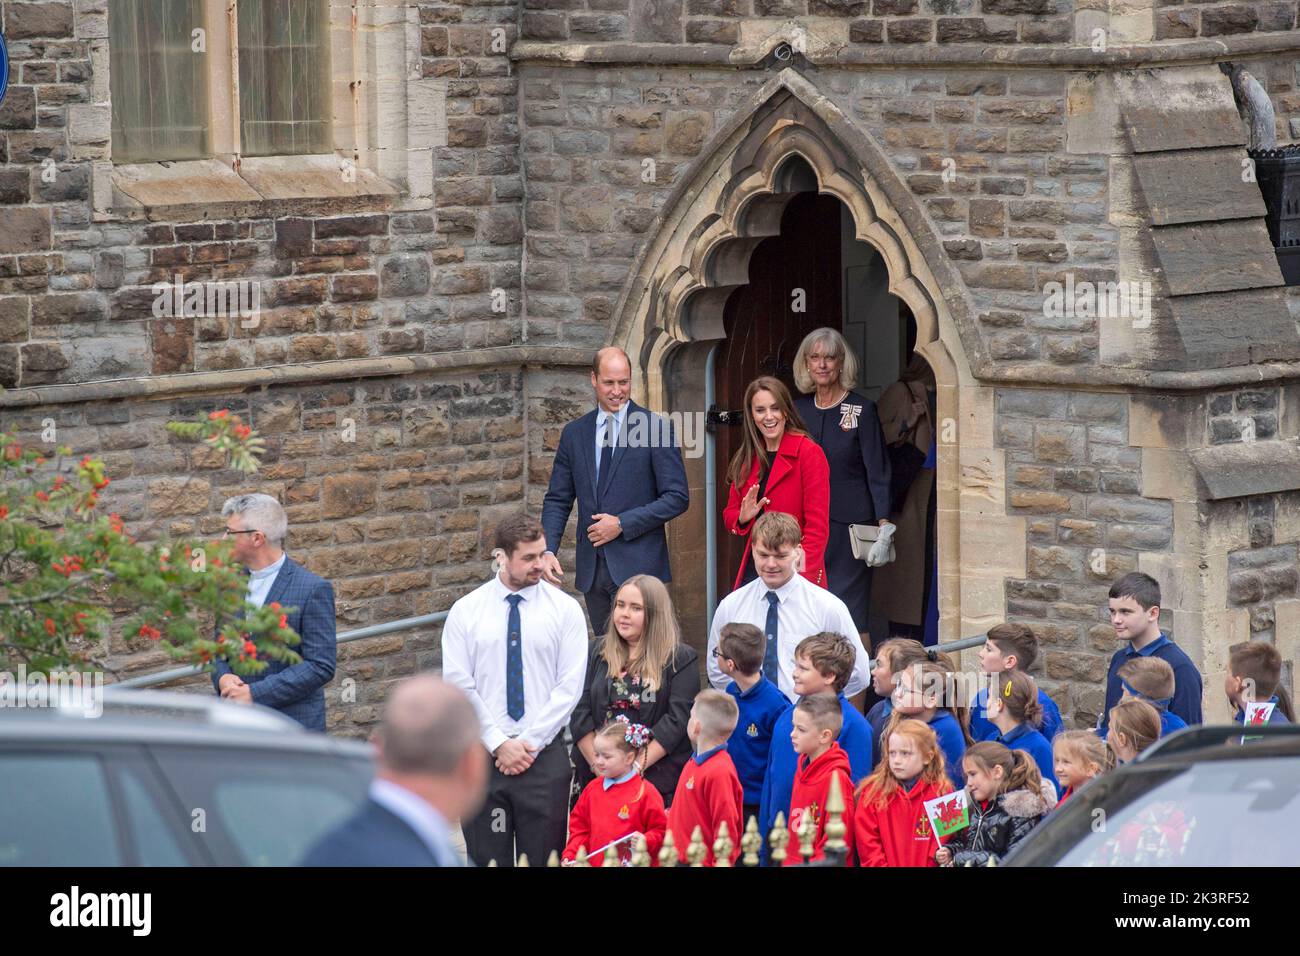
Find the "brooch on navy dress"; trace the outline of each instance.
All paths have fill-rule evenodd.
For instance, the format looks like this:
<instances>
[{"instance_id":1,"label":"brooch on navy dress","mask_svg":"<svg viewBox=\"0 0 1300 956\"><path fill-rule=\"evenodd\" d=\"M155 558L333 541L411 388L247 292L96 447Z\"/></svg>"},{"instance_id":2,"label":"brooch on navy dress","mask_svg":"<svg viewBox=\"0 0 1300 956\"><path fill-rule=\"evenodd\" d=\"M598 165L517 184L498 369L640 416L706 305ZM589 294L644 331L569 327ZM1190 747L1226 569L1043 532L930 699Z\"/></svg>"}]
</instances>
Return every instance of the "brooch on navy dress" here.
<instances>
[{"instance_id":1,"label":"brooch on navy dress","mask_svg":"<svg viewBox=\"0 0 1300 956\"><path fill-rule=\"evenodd\" d=\"M840 426L842 430L848 431L858 427L859 417L863 409L863 405L849 404L842 404L840 407L841 415Z\"/></svg>"}]
</instances>

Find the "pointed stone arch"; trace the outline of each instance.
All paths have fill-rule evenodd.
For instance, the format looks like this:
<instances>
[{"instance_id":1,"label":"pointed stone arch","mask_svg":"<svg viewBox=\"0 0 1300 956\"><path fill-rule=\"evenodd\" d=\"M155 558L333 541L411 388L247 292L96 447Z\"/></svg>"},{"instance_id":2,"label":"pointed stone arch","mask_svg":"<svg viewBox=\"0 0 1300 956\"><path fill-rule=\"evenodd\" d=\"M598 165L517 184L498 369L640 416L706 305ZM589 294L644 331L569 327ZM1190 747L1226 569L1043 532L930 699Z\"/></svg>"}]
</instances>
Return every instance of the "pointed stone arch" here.
<instances>
[{"instance_id":1,"label":"pointed stone arch","mask_svg":"<svg viewBox=\"0 0 1300 956\"><path fill-rule=\"evenodd\" d=\"M643 400L668 408L663 372L698 347L722 339L722 309L732 290L746 283L749 255L763 239L779 233L782 212L796 193L784 175L797 156L815 173L818 191L838 197L853 214L857 238L876 248L888 266L891 292L906 303L918 321L918 350L934 365L942 383L970 382L969 364L940 369L956 356L983 358L959 280L922 210L881 151L829 99L797 71L788 67L766 84L732 123L716 134L691 173L669 195L658 232L641 253L615 309L610 342L626 348L641 372L638 384Z\"/></svg>"},{"instance_id":2,"label":"pointed stone arch","mask_svg":"<svg viewBox=\"0 0 1300 956\"><path fill-rule=\"evenodd\" d=\"M708 355L725 336L722 311L733 290L747 283L750 255L766 237L778 235L786 205L800 192L812 189L835 196L851 211L857 238L877 249L888 267L889 291L909 306L917 322L917 349L933 367L938 385L938 420L954 427L950 448L940 450L938 472L941 636L950 641L1004 612L1003 577L1024 574L1024 521L1006 516L1000 451L995 449L992 431L993 389L978 386L970 370L986 363L960 279L923 211L881 150L829 99L798 71L789 67L772 78L730 124L715 135L693 167L669 195L656 233L642 250L615 308L608 342L622 346L632 358L636 399L653 408L682 413L703 411ZM690 511L673 525L683 529L673 551L689 559L703 559L703 469L688 466L693 491ZM994 520L997 544L1020 537L1019 566L1011 548L1010 564L963 568L961 546L990 545L989 519ZM679 611L689 633L704 616L693 597L676 588ZM963 495L964 474L974 469L975 495Z\"/></svg>"}]
</instances>

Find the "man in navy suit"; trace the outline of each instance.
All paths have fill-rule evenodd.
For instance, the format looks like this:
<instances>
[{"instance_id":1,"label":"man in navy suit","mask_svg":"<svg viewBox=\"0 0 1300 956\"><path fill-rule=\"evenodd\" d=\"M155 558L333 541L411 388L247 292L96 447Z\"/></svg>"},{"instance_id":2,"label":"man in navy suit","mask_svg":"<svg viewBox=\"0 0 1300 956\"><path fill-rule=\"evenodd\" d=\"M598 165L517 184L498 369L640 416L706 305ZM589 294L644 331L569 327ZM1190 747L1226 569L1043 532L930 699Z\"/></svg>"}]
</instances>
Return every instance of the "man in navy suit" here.
<instances>
[{"instance_id":1,"label":"man in navy suit","mask_svg":"<svg viewBox=\"0 0 1300 956\"><path fill-rule=\"evenodd\" d=\"M487 785L488 769L486 752L479 744L480 726L472 703L458 688L431 675L421 675L401 682L392 694L374 740L378 773L370 785L369 798L353 816L324 837L304 858L301 865L330 867L425 866L457 867L463 864L449 837L456 819L473 816L482 804Z\"/></svg>"},{"instance_id":2,"label":"man in navy suit","mask_svg":"<svg viewBox=\"0 0 1300 956\"><path fill-rule=\"evenodd\" d=\"M544 570L547 581L559 586L563 571L556 556L574 502L578 504L577 588L584 593L591 625L597 636L604 633L615 593L624 580L636 574L650 574L667 583L671 578L665 529L667 522L687 510L689 495L682 455L669 422L630 401L631 371L629 358L621 348L608 347L596 352L590 377L598 408L564 426L543 505L542 519L547 547Z\"/></svg>"},{"instance_id":3,"label":"man in navy suit","mask_svg":"<svg viewBox=\"0 0 1300 956\"><path fill-rule=\"evenodd\" d=\"M248 601L256 607L277 604L284 608L289 627L300 636L300 644L293 648L303 660L293 665L271 660L264 671L245 679L235 675L224 661L218 661L212 675L213 686L224 699L270 706L314 730L325 731L325 702L323 688L333 677L336 664L336 628L334 595L331 584L294 562L282 550L287 531L287 517L278 500L266 494L247 494L228 499L221 510L226 519L225 537L234 537L234 558L249 574Z\"/></svg>"}]
</instances>

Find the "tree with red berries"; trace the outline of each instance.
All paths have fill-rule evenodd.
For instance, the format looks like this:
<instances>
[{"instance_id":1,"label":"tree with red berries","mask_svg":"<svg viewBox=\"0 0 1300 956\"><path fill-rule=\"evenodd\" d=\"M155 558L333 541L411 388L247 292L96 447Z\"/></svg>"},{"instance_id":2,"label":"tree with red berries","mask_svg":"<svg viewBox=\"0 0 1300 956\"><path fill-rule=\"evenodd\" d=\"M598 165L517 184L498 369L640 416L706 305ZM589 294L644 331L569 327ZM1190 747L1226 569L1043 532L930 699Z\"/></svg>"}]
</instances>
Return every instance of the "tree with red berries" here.
<instances>
[{"instance_id":1,"label":"tree with red berries","mask_svg":"<svg viewBox=\"0 0 1300 956\"><path fill-rule=\"evenodd\" d=\"M262 672L270 659L294 664L301 659L290 647L299 641L279 606L256 608L246 603L247 580L238 566L230 564L230 544L217 540L136 541L115 512L106 514L100 498L111 494L103 461L87 456L75 461L67 447L51 456L21 445L14 434L0 433L0 671L14 672L21 664L29 674L91 669L109 671L108 638L113 634L155 642L179 663L207 665L221 658L241 677ZM231 467L247 475L256 472L263 444L254 431L224 409L190 422L170 422L167 429L187 441L202 442L225 455Z\"/></svg>"}]
</instances>

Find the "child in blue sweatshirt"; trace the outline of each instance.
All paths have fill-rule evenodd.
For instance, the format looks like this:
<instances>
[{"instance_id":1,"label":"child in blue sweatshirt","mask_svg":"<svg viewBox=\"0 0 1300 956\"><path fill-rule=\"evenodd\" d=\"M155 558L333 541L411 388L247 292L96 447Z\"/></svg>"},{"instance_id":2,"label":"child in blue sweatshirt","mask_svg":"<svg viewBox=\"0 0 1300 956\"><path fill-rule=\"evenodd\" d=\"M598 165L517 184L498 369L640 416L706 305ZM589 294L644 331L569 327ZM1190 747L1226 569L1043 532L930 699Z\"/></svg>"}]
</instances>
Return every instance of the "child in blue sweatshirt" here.
<instances>
[{"instance_id":1,"label":"child in blue sweatshirt","mask_svg":"<svg viewBox=\"0 0 1300 956\"><path fill-rule=\"evenodd\" d=\"M928 650L917 640L905 638L892 638L879 645L872 669L873 690L882 698L868 711L866 718L872 733L872 751L877 764L883 756L882 734L893 712L892 696L897 683L896 674L914 665L935 659L933 650Z\"/></svg>"},{"instance_id":2,"label":"child in blue sweatshirt","mask_svg":"<svg viewBox=\"0 0 1300 956\"><path fill-rule=\"evenodd\" d=\"M1175 696L1175 674L1173 668L1161 658L1137 656L1124 663L1117 671L1123 690L1121 700L1132 699L1144 700L1153 706L1160 715L1160 737L1188 726L1181 718L1168 709Z\"/></svg>"},{"instance_id":3,"label":"child in blue sweatshirt","mask_svg":"<svg viewBox=\"0 0 1300 956\"><path fill-rule=\"evenodd\" d=\"M1038 768L1041 779L1051 785L1049 806L1054 805L1059 796L1059 788L1055 773L1055 762L1051 745L1036 727L1042 715L1038 700L1038 689L1032 677L1017 671L1010 671L999 677L990 694L985 714L998 730L996 741L1013 750L1023 750L1033 758Z\"/></svg>"},{"instance_id":4,"label":"child in blue sweatshirt","mask_svg":"<svg viewBox=\"0 0 1300 956\"><path fill-rule=\"evenodd\" d=\"M1030 628L1022 624L1009 622L996 625L987 632L986 641L979 651L981 669L985 675L997 675L1016 671L1027 673L1037 659L1039 651L1039 640ZM970 711L969 730L971 738L976 742L998 739L998 730L986 716L988 688L981 688L977 693ZM1059 708L1053 699L1041 687L1038 691L1038 701L1042 710L1042 724L1039 730L1049 742L1060 731L1062 724Z\"/></svg>"},{"instance_id":5,"label":"child in blue sweatshirt","mask_svg":"<svg viewBox=\"0 0 1300 956\"><path fill-rule=\"evenodd\" d=\"M1282 663L1281 655L1273 645L1260 641L1249 641L1232 646L1229 650L1229 672L1225 680L1225 692L1235 711L1234 722L1244 723L1248 705L1254 702L1274 704L1265 723L1274 726L1296 722L1289 695L1281 683Z\"/></svg>"},{"instance_id":6,"label":"child in blue sweatshirt","mask_svg":"<svg viewBox=\"0 0 1300 956\"><path fill-rule=\"evenodd\" d=\"M725 691L737 700L739 716L736 728L728 742L728 752L736 768L743 790L742 825L746 825L751 817L760 818L763 784L767 769L774 727L789 704L785 694L761 673L766 646L765 634L753 624L731 623L722 627L714 653L721 671L732 679Z\"/></svg>"},{"instance_id":7,"label":"child in blue sweatshirt","mask_svg":"<svg viewBox=\"0 0 1300 956\"><path fill-rule=\"evenodd\" d=\"M849 757L851 781L855 787L873 768L871 731L863 715L844 697L843 690L855 668L857 652L848 638L828 631L801 640L795 651L792 688L801 697L828 691L838 694L843 722L836 741ZM788 705L773 727L771 748L763 786L759 820L760 832L764 835L763 860L767 860L768 847L766 836L773 826L778 812L788 816L798 760L791 738L795 705Z\"/></svg>"},{"instance_id":8,"label":"child in blue sweatshirt","mask_svg":"<svg viewBox=\"0 0 1300 956\"><path fill-rule=\"evenodd\" d=\"M935 661L929 659L897 673L897 685L894 691L891 721L912 718L925 722L934 730L945 759L945 768L955 789L963 788L965 782L962 767L962 759L970 741L961 717L963 712L956 700L956 688L951 667L946 656L940 653Z\"/></svg>"}]
</instances>

